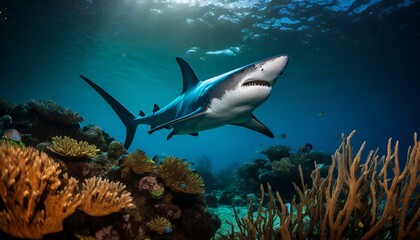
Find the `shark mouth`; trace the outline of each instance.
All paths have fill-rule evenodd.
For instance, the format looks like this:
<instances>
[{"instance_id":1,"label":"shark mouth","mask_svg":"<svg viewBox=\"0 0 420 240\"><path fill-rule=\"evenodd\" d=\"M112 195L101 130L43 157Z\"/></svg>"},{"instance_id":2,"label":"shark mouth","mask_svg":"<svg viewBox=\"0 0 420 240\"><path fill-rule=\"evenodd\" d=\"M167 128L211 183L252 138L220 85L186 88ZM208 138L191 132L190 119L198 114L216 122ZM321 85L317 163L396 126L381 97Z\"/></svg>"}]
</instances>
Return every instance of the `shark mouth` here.
<instances>
[{"instance_id":1,"label":"shark mouth","mask_svg":"<svg viewBox=\"0 0 420 240\"><path fill-rule=\"evenodd\" d=\"M248 81L242 84L242 87L257 86L267 87L271 87L271 84L269 82L262 80L250 80L252 81Z\"/></svg>"}]
</instances>

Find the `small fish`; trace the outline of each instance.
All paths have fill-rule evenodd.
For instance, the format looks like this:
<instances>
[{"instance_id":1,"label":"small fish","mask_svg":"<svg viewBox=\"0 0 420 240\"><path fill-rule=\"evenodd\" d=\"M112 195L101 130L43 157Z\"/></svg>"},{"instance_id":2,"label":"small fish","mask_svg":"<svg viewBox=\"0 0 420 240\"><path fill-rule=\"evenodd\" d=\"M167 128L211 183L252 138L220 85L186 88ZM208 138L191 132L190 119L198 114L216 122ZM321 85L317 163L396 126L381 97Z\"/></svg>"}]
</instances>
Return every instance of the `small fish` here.
<instances>
[{"instance_id":1,"label":"small fish","mask_svg":"<svg viewBox=\"0 0 420 240\"><path fill-rule=\"evenodd\" d=\"M173 230L174 229L170 226L168 226L164 228L164 233L171 233Z\"/></svg>"},{"instance_id":2,"label":"small fish","mask_svg":"<svg viewBox=\"0 0 420 240\"><path fill-rule=\"evenodd\" d=\"M317 115L319 117L325 116L324 115L324 111L320 111Z\"/></svg>"},{"instance_id":3,"label":"small fish","mask_svg":"<svg viewBox=\"0 0 420 240\"><path fill-rule=\"evenodd\" d=\"M287 136L287 134L285 133L283 133L279 135L280 140L281 139L285 139Z\"/></svg>"},{"instance_id":4,"label":"small fish","mask_svg":"<svg viewBox=\"0 0 420 240\"><path fill-rule=\"evenodd\" d=\"M5 131L4 132L4 136L8 139L12 140L16 142L20 142L22 140L21 138L21 134L15 129L9 129Z\"/></svg>"}]
</instances>

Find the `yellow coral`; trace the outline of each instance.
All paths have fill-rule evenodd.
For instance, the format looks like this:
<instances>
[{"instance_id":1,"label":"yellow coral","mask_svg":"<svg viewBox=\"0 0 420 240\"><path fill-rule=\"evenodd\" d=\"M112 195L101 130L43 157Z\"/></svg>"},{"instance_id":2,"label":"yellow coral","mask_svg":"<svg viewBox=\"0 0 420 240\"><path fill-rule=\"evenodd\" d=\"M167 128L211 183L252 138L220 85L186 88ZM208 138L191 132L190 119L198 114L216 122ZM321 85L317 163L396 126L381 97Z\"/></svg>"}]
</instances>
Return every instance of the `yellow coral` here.
<instances>
[{"instance_id":1,"label":"yellow coral","mask_svg":"<svg viewBox=\"0 0 420 240\"><path fill-rule=\"evenodd\" d=\"M149 173L154 171L155 167L155 164L153 160L152 160L142 151L137 150L131 154L128 155L124 162L125 166L130 168L135 173L139 175L141 175L145 173Z\"/></svg>"},{"instance_id":2,"label":"yellow coral","mask_svg":"<svg viewBox=\"0 0 420 240\"><path fill-rule=\"evenodd\" d=\"M115 182L100 178L94 177L88 179L87 178L83 184L83 191L82 189L83 199L82 203L79 207L79 209L89 215L94 216L102 216L107 215L111 213L117 212L125 208L134 208L133 200L130 193L124 190L126 186L119 182Z\"/></svg>"},{"instance_id":3,"label":"yellow coral","mask_svg":"<svg viewBox=\"0 0 420 240\"><path fill-rule=\"evenodd\" d=\"M168 157L163 160L161 164L158 168L158 173L159 177L163 180L164 184L169 187L173 190L179 192L192 193L190 194L204 193L204 183L202 178L197 173L192 171L189 167L190 164L184 160L174 157Z\"/></svg>"},{"instance_id":4,"label":"yellow coral","mask_svg":"<svg viewBox=\"0 0 420 240\"><path fill-rule=\"evenodd\" d=\"M154 218L145 224L151 230L156 232L160 234L168 233L172 232L172 226L171 222L167 219L163 217L159 217L159 216Z\"/></svg>"},{"instance_id":5,"label":"yellow coral","mask_svg":"<svg viewBox=\"0 0 420 240\"><path fill-rule=\"evenodd\" d=\"M61 136L57 136L52 138L52 146L47 148L53 152L62 156L73 157L87 157L91 158L95 157L100 150L94 145L90 145L88 142L82 141L78 141L74 139L70 138L66 136L62 137Z\"/></svg>"},{"instance_id":6,"label":"yellow coral","mask_svg":"<svg viewBox=\"0 0 420 240\"><path fill-rule=\"evenodd\" d=\"M63 179L69 183L62 190L58 190L61 184L59 177L61 170L58 169L59 165L51 159L44 153L30 147L24 148L2 142L0 145L0 194L3 206L0 212L0 229L10 235L21 238L40 239L47 233L58 232L62 230L62 223L65 218L74 212L76 207L81 203L81 195L77 193L78 189L77 180L73 178L68 179L66 174Z\"/></svg>"}]
</instances>

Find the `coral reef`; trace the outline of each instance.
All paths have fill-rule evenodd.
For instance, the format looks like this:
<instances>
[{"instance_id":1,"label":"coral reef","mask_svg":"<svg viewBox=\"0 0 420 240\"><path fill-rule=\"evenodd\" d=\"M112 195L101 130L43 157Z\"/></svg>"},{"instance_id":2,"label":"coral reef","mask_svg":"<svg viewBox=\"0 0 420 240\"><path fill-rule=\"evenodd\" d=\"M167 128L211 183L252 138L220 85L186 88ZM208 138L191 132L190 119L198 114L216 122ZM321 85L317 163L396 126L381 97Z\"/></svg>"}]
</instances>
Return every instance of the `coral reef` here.
<instances>
[{"instance_id":1,"label":"coral reef","mask_svg":"<svg viewBox=\"0 0 420 240\"><path fill-rule=\"evenodd\" d=\"M44 153L30 147L23 148L18 146L6 143L0 143L0 167L5 170L0 172L0 189L1 199L4 206L0 212L0 229L5 232L15 237L35 239L40 239L47 233L59 232L63 230L63 220L73 214L76 208L92 216L102 216L119 211L124 208L133 208L132 198L123 185L98 178L93 178L85 180L82 191L79 191L78 182L75 178L68 178L67 174L63 175L62 180L60 180L61 171L58 164Z\"/></svg>"},{"instance_id":2,"label":"coral reef","mask_svg":"<svg viewBox=\"0 0 420 240\"><path fill-rule=\"evenodd\" d=\"M279 174L283 176L289 176L289 177L295 173L296 167L294 164L292 164L290 157L285 157L277 161L278 160L271 162L271 166L273 170L274 171Z\"/></svg>"},{"instance_id":3,"label":"coral reef","mask_svg":"<svg viewBox=\"0 0 420 240\"><path fill-rule=\"evenodd\" d=\"M158 175L163 181L165 185L169 187L173 190L177 192L191 193L192 194L204 193L204 183L201 177L196 173L192 171L189 167L190 163L186 162L185 160L174 157L166 157L158 167Z\"/></svg>"},{"instance_id":4,"label":"coral reef","mask_svg":"<svg viewBox=\"0 0 420 240\"><path fill-rule=\"evenodd\" d=\"M52 138L52 144L48 149L53 152L62 156L71 157L81 157L79 158L87 157L91 158L96 157L98 150L95 145L91 145L88 143L84 141L78 141L74 139L70 138L66 136L62 137L61 136L57 136Z\"/></svg>"},{"instance_id":5,"label":"coral reef","mask_svg":"<svg viewBox=\"0 0 420 240\"><path fill-rule=\"evenodd\" d=\"M97 126L91 124L87 125L82 128L83 133L81 134L77 134L78 139L86 141L98 147L101 151L108 152L111 158L116 159L119 151L124 152L122 144L118 142L114 142L114 139L112 138L98 126Z\"/></svg>"},{"instance_id":6,"label":"coral reef","mask_svg":"<svg viewBox=\"0 0 420 240\"><path fill-rule=\"evenodd\" d=\"M370 239L418 239L420 235L420 196L420 142L414 134L414 146L408 150L408 155L405 169L400 168L399 157L398 140L392 148L392 141L388 140L387 155L381 158L377 155L377 151L369 151L365 161L361 161L365 143L363 143L358 152L354 155L350 141L355 133L355 130L347 137L343 136L342 143L333 156L327 177L321 178L319 168L314 170L311 176L312 180L312 187L308 188L304 181L302 167L300 171L302 187L295 186L300 201L294 199L288 208L278 192L274 195L270 186L268 184L269 201L266 208L263 207L264 189L261 185L261 199L255 218L252 214L254 205L250 204L247 218L235 215L239 231L233 231L233 224L231 234L221 237L221 239Z\"/></svg>"},{"instance_id":7,"label":"coral reef","mask_svg":"<svg viewBox=\"0 0 420 240\"><path fill-rule=\"evenodd\" d=\"M77 180L73 178L68 179L67 185L61 190L59 190L61 183L59 176L62 171L58 169L59 165L51 159L44 153L32 148L23 148L3 143L0 146L0 167L3 171L0 171L1 180L0 189L1 198L4 205L0 213L0 229L5 232L16 237L37 239L42 238L45 234L53 232L58 232L63 229L62 224L64 219L74 212L77 207L81 202L82 197L78 192Z\"/></svg>"},{"instance_id":8,"label":"coral reef","mask_svg":"<svg viewBox=\"0 0 420 240\"><path fill-rule=\"evenodd\" d=\"M122 170L127 172L129 168L130 169L135 173L138 175L142 175L145 173L150 173L154 171L155 169L155 165L154 161L147 156L145 152L138 150L137 150L127 156L124 160L124 164L123 165L125 169Z\"/></svg>"},{"instance_id":9,"label":"coral reef","mask_svg":"<svg viewBox=\"0 0 420 240\"><path fill-rule=\"evenodd\" d=\"M178 205L174 205L173 202L173 198L172 194L168 193L169 194L165 194L161 201L155 204L154 208L160 217L161 216L171 220L178 219L181 217L182 212Z\"/></svg>"},{"instance_id":10,"label":"coral reef","mask_svg":"<svg viewBox=\"0 0 420 240\"><path fill-rule=\"evenodd\" d=\"M127 150L124 147L121 143L122 142L117 141L113 141L109 144L107 153L108 157L109 158L113 160L117 160L119 157L125 154L128 154Z\"/></svg>"},{"instance_id":11,"label":"coral reef","mask_svg":"<svg viewBox=\"0 0 420 240\"><path fill-rule=\"evenodd\" d=\"M202 193L204 189L202 180L197 173L189 169L189 164L182 160L173 164L183 165L174 170L182 175L165 178L179 187L177 188L166 185L164 180L165 172L173 170L165 166L161 168L163 175L159 176L158 166L141 150L130 153L98 126L88 125L81 128L78 123L70 125L63 120L51 121L43 117L27 104L22 104L3 112L1 116L8 115L14 120L8 128L17 129L22 135L22 146L33 146L21 150L34 148L45 153L39 153L52 161L56 167L56 174L60 184L55 190L49 186L55 182L47 181L48 175L42 178L42 172L29 170L24 172L31 175L30 179L43 178L47 182L43 192L39 192L40 197L30 204L36 203L32 211L49 213L45 216L54 216L62 213L62 208L67 209L65 221L58 220L47 227L61 225L53 231L48 229L43 225L37 230L27 229L37 227L33 216L26 224L23 210L7 210L16 207L28 208L27 202L19 203L19 198L12 194L13 189L7 181L0 181L0 190L7 192L9 199L0 199L0 212L5 213L9 212L20 225L1 224L0 239L34 238L57 239L97 239L96 237L106 239L165 239L192 240L211 239L220 225L220 220L208 211ZM51 152L51 139L56 136L66 136L70 138L88 142L96 146L96 157L70 157ZM157 233L146 226L147 222L157 217L163 217L172 222L172 232L164 234ZM63 195L68 198L78 196L79 201L73 205L58 202L51 197L57 195L61 191L73 193ZM149 181L140 182L142 178L156 180L154 190L141 190ZM4 169L3 175L10 172L3 161L0 166ZM6 154L4 149L0 147L0 154ZM28 191L35 191L37 187L30 187ZM27 166L36 166L28 161ZM127 207L121 209L124 201ZM12 196L18 200L11 202ZM1 217L4 222L10 219ZM47 197L52 199L46 203ZM51 114L61 114L59 111ZM45 154L51 153L50 158ZM16 176L27 176L22 174Z\"/></svg>"},{"instance_id":12,"label":"coral reef","mask_svg":"<svg viewBox=\"0 0 420 240\"><path fill-rule=\"evenodd\" d=\"M299 148L295 153L290 152L290 148L282 145L278 145L267 148L266 153L271 159L268 161L264 159L256 159L251 163L245 163L237 170L237 177L238 177L235 191L239 193L251 193L258 194L260 190L259 188L260 184L267 185L265 184L270 183L274 191L279 191L284 199L287 201L291 201L295 193L292 182L296 182L300 181L298 169L300 165L303 169L305 181L309 182L311 172L316 168L321 168L321 176L325 176L328 172L328 167L331 163L331 156L327 153L315 151L311 151L313 145L307 144ZM282 156L287 156L279 159Z\"/></svg>"},{"instance_id":13,"label":"coral reef","mask_svg":"<svg viewBox=\"0 0 420 240\"><path fill-rule=\"evenodd\" d=\"M151 230L160 234L170 233L173 231L171 222L167 219L163 217L155 217L146 223L146 226Z\"/></svg>"},{"instance_id":14,"label":"coral reef","mask_svg":"<svg viewBox=\"0 0 420 240\"><path fill-rule=\"evenodd\" d=\"M152 198L157 199L159 199L163 197L164 191L164 186L162 183L158 183L156 177L150 176L146 176L142 178L139 183L139 189L140 191L145 190L147 190Z\"/></svg>"},{"instance_id":15,"label":"coral reef","mask_svg":"<svg viewBox=\"0 0 420 240\"><path fill-rule=\"evenodd\" d=\"M274 161L279 160L283 158L288 157L291 155L290 150L291 152L291 148L289 146L281 145L273 145L275 146L270 146L267 148L263 150L259 151L259 153L266 155L271 162Z\"/></svg>"},{"instance_id":16,"label":"coral reef","mask_svg":"<svg viewBox=\"0 0 420 240\"><path fill-rule=\"evenodd\" d=\"M85 119L77 113L71 110L65 108L57 104L52 101L38 100L32 100L28 102L29 107L42 117L48 121L53 122L59 122L67 125L71 125L79 123Z\"/></svg>"},{"instance_id":17,"label":"coral reef","mask_svg":"<svg viewBox=\"0 0 420 240\"><path fill-rule=\"evenodd\" d=\"M119 182L114 182L101 178L94 177L85 180L83 184L83 188L82 192L83 198L82 202L79 207L80 210L89 215L94 216L102 216L117 212L125 208L129 209L135 207L133 200L130 193L125 190L126 186Z\"/></svg>"}]
</instances>

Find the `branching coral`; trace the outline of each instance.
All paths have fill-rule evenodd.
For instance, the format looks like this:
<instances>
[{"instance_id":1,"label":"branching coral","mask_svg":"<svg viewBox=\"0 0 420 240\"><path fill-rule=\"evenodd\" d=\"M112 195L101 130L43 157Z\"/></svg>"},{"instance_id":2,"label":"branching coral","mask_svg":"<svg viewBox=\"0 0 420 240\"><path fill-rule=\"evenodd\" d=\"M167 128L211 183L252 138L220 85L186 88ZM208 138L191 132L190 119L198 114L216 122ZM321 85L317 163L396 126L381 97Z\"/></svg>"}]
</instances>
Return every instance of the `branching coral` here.
<instances>
[{"instance_id":1,"label":"branching coral","mask_svg":"<svg viewBox=\"0 0 420 240\"><path fill-rule=\"evenodd\" d=\"M38 239L49 233L62 231L63 220L74 212L78 208L87 214L95 216L103 216L120 210L124 208L133 208L132 197L125 189L124 185L99 178L92 178L85 181L82 192L80 193L77 180L69 177L64 173L62 179L59 164L55 162L44 153L30 147L25 148L6 143L0 143L0 190L0 230L12 236L21 238Z\"/></svg>"},{"instance_id":2,"label":"branching coral","mask_svg":"<svg viewBox=\"0 0 420 240\"><path fill-rule=\"evenodd\" d=\"M172 232L172 226L171 222L167 219L163 217L156 217L146 223L146 226L151 230L160 234L168 233Z\"/></svg>"},{"instance_id":3,"label":"branching coral","mask_svg":"<svg viewBox=\"0 0 420 240\"><path fill-rule=\"evenodd\" d=\"M47 148L53 152L62 156L71 157L87 157L91 158L95 157L100 150L96 148L96 146L95 145L91 145L88 143L84 141L78 141L74 139L70 138L66 136L62 137L61 136L57 136L52 138L52 146Z\"/></svg>"},{"instance_id":4,"label":"branching coral","mask_svg":"<svg viewBox=\"0 0 420 240\"><path fill-rule=\"evenodd\" d=\"M154 161L147 156L143 151L137 150L136 151L130 154L125 158L124 163L124 167L128 167L129 168L135 173L138 175L141 175L145 173L150 173L154 171L155 169L155 165Z\"/></svg>"},{"instance_id":5,"label":"branching coral","mask_svg":"<svg viewBox=\"0 0 420 240\"><path fill-rule=\"evenodd\" d=\"M28 106L45 119L51 122L58 122L69 125L78 123L84 121L84 118L74 111L70 110L58 105L52 101L38 100L32 100L28 102Z\"/></svg>"},{"instance_id":6,"label":"branching coral","mask_svg":"<svg viewBox=\"0 0 420 240\"><path fill-rule=\"evenodd\" d=\"M61 184L59 177L61 170L58 169L58 165L44 153L30 147L24 148L3 143L0 146L0 180L1 178L0 189L1 199L4 207L0 212L0 229L5 232L15 237L37 239L42 238L45 234L53 232L58 232L62 230L62 223L65 218L74 212L75 208L80 204L82 198L78 192L77 180L73 178L65 179L68 183L63 189L59 190Z\"/></svg>"},{"instance_id":7,"label":"branching coral","mask_svg":"<svg viewBox=\"0 0 420 240\"><path fill-rule=\"evenodd\" d=\"M202 178L197 173L192 171L189 167L190 163L186 162L185 160L173 157L166 157L158 167L158 175L163 181L165 185L169 187L173 190L179 192L192 193L190 194L204 193L204 183Z\"/></svg>"},{"instance_id":8,"label":"branching coral","mask_svg":"<svg viewBox=\"0 0 420 240\"><path fill-rule=\"evenodd\" d=\"M94 216L104 216L112 213L117 212L125 208L134 208L133 200L129 192L125 191L125 187L122 183L109 181L110 180L94 177L91 178L84 181L82 191L83 199L82 203L79 207L79 209L89 215Z\"/></svg>"},{"instance_id":9,"label":"branching coral","mask_svg":"<svg viewBox=\"0 0 420 240\"><path fill-rule=\"evenodd\" d=\"M321 178L317 168L312 174L313 185L310 189L304 184L302 169L300 168L302 187L295 186L300 201L293 200L289 210L278 193L274 196L269 185L270 199L267 210L263 210L261 201L257 219L253 219L251 207L247 218L237 218L237 223L240 228L240 232L233 232L228 236L224 236L225 239L256 239L250 235L265 239L404 239L418 239L420 235L420 142L414 134L414 146L408 150L408 156L405 168L401 172L398 154L398 141L392 149L392 141L388 141L387 153L385 157L379 158L376 152L370 151L364 163L360 164L365 144L362 145L358 152L354 156L350 141L356 132L352 132L348 137L343 137L343 141L339 149L334 154L328 175L325 179ZM279 224L276 228L273 220L277 217L281 218ZM275 199L280 203L279 207L273 203ZM387 176L392 170L393 176ZM263 197L265 191L261 188Z\"/></svg>"}]
</instances>

